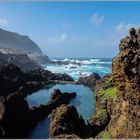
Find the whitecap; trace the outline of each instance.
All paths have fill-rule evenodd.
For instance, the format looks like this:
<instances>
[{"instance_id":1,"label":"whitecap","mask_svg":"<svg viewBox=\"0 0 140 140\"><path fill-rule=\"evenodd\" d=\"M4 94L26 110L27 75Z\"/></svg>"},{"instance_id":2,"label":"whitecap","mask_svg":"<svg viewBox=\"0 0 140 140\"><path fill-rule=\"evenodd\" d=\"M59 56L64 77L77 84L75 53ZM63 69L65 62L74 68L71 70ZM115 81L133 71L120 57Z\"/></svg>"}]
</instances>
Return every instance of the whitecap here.
<instances>
[{"instance_id":1,"label":"whitecap","mask_svg":"<svg viewBox=\"0 0 140 140\"><path fill-rule=\"evenodd\" d=\"M96 62L100 61L100 59L90 59L91 62Z\"/></svg>"}]
</instances>

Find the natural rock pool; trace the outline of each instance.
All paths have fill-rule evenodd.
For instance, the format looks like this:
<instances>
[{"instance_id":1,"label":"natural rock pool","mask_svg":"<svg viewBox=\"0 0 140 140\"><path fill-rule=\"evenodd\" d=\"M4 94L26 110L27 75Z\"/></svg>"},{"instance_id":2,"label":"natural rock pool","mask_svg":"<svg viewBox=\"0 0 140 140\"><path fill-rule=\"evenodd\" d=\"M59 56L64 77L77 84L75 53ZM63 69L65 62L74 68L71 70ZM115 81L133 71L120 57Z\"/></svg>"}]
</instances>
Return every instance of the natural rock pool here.
<instances>
[{"instance_id":1,"label":"natural rock pool","mask_svg":"<svg viewBox=\"0 0 140 140\"><path fill-rule=\"evenodd\" d=\"M82 85L68 84L57 84L55 85L50 85L45 88L31 94L32 95L27 96L26 101L27 99L30 108L34 106L38 106L41 104L46 104L50 99L51 94L53 91L53 89L60 89L62 93L63 92L75 92L77 93L77 97L69 102L77 108L78 111L83 117L86 123L88 119L88 118L92 116L93 116L93 104L94 106L93 99L93 93L91 89ZM47 118L39 122L35 128L33 129L28 137L31 138L48 138L49 121L50 121L48 117Z\"/></svg>"}]
</instances>

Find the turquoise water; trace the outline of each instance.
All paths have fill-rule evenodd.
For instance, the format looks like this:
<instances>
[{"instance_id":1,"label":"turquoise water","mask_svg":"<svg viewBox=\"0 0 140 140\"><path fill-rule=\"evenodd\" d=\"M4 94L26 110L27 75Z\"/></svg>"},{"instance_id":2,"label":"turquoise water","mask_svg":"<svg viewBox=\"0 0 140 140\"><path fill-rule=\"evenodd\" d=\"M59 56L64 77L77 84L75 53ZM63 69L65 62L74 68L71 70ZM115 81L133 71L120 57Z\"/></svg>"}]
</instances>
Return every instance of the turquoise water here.
<instances>
[{"instance_id":1,"label":"turquoise water","mask_svg":"<svg viewBox=\"0 0 140 140\"><path fill-rule=\"evenodd\" d=\"M33 94L26 97L28 98L26 98L28 102L30 108L34 106L39 106L41 104L46 104L50 99L51 93L52 93L54 89L60 89L62 93L63 92L75 92L77 93L77 97L76 98L71 100L70 104L74 105L77 109L80 114L82 115L85 120L86 121L89 117L93 115L93 93L91 89L82 85L67 84L63 85L65 84L57 84L49 88L42 89L36 92L32 93Z\"/></svg>"},{"instance_id":2,"label":"turquoise water","mask_svg":"<svg viewBox=\"0 0 140 140\"><path fill-rule=\"evenodd\" d=\"M88 118L92 116L93 116L93 105L94 107L93 98L93 93L91 89L82 85L66 84L67 85L57 84L53 86L52 86L49 88L42 89L36 92L32 93L32 95L27 96L26 101L27 99L30 108L34 106L39 106L41 104L45 104L50 100L50 96L54 88L55 89L59 89L63 92L75 92L77 93L77 97L76 98L71 100L70 103L76 107L78 112L82 115L86 123L88 119ZM45 118L43 121L39 122L35 128L32 131L29 136L29 138L48 138L48 134L49 124L50 121L49 118Z\"/></svg>"},{"instance_id":3,"label":"turquoise water","mask_svg":"<svg viewBox=\"0 0 140 140\"><path fill-rule=\"evenodd\" d=\"M56 65L58 64L54 65L50 64L43 65L44 68L51 71L55 73L66 73L70 75L74 80L78 80L81 76L82 77L88 76L94 72L98 73L101 77L102 77L108 73L112 73L111 72L112 59L53 59L51 60L57 62L58 60L63 62L67 61L70 63L67 65ZM76 64L72 64L73 61ZM81 65L78 65L79 64Z\"/></svg>"}]
</instances>

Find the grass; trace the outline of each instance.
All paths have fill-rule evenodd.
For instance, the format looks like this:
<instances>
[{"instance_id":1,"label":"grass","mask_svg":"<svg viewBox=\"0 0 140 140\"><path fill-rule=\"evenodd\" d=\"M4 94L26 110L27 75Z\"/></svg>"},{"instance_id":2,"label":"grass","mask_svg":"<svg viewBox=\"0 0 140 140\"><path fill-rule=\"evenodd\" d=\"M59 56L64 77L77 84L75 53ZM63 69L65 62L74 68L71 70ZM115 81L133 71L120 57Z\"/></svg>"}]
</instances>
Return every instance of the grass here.
<instances>
[{"instance_id":1,"label":"grass","mask_svg":"<svg viewBox=\"0 0 140 140\"><path fill-rule=\"evenodd\" d=\"M112 98L116 98L117 90L115 87L108 87L110 88L100 90L99 93L104 99Z\"/></svg>"},{"instance_id":2,"label":"grass","mask_svg":"<svg viewBox=\"0 0 140 140\"><path fill-rule=\"evenodd\" d=\"M111 98L116 96L117 90L115 87L110 87L112 88L108 88L106 91L106 93L110 98L111 96Z\"/></svg>"},{"instance_id":3,"label":"grass","mask_svg":"<svg viewBox=\"0 0 140 140\"><path fill-rule=\"evenodd\" d=\"M97 113L97 117L102 118L106 118L107 117L107 113L106 109L99 109Z\"/></svg>"},{"instance_id":4,"label":"grass","mask_svg":"<svg viewBox=\"0 0 140 140\"><path fill-rule=\"evenodd\" d=\"M103 131L101 135L102 139L110 139L110 135L108 131L104 131L104 133Z\"/></svg>"}]
</instances>

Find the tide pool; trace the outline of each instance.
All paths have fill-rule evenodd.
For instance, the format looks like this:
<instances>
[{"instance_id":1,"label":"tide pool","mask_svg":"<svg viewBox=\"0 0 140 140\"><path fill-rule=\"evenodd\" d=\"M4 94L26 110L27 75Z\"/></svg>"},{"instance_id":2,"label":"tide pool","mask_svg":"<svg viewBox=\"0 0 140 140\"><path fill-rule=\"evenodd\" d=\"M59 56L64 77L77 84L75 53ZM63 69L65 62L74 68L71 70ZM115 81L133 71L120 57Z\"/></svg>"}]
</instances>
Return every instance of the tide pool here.
<instances>
[{"instance_id":1,"label":"tide pool","mask_svg":"<svg viewBox=\"0 0 140 140\"><path fill-rule=\"evenodd\" d=\"M30 108L34 106L38 106L41 104L46 104L50 99L51 93L52 93L54 89L60 89L62 93L63 92L76 92L77 94L76 98L71 100L70 103L70 104L75 106L76 107L79 114L81 114L87 124L87 122L88 118L93 116L94 112L94 104L93 93L91 89L82 85L66 84L58 84L54 85L50 85L50 86L33 93L30 95L26 97L26 99L28 103ZM32 130L28 137L31 138L48 138L49 125L50 121L48 117L38 123L36 127Z\"/></svg>"}]
</instances>

